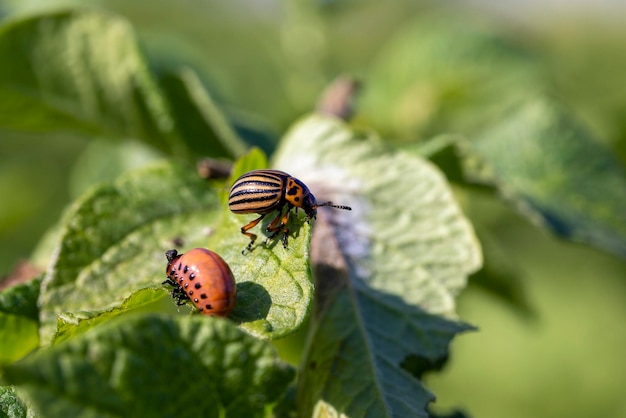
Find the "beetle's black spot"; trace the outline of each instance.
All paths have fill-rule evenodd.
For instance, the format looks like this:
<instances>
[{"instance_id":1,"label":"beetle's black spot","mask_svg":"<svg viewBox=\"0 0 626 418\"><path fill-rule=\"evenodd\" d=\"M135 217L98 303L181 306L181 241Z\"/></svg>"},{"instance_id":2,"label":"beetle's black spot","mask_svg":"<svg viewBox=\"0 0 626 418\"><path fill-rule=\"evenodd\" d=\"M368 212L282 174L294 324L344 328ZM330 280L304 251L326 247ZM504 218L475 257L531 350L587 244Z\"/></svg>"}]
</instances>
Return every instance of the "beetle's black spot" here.
<instances>
[{"instance_id":1,"label":"beetle's black spot","mask_svg":"<svg viewBox=\"0 0 626 418\"><path fill-rule=\"evenodd\" d=\"M207 310L211 310L212 308L213 307L209 304L206 304L205 307Z\"/></svg>"},{"instance_id":2,"label":"beetle's black spot","mask_svg":"<svg viewBox=\"0 0 626 418\"><path fill-rule=\"evenodd\" d=\"M207 295L203 293L203 294L200 295L201 299L207 299Z\"/></svg>"},{"instance_id":3,"label":"beetle's black spot","mask_svg":"<svg viewBox=\"0 0 626 418\"><path fill-rule=\"evenodd\" d=\"M292 186L288 189L287 194L291 196L296 195L299 193L299 187L295 186Z\"/></svg>"},{"instance_id":4,"label":"beetle's black spot","mask_svg":"<svg viewBox=\"0 0 626 418\"><path fill-rule=\"evenodd\" d=\"M294 199L295 202L299 202L300 201L300 197L296 196Z\"/></svg>"},{"instance_id":5,"label":"beetle's black spot","mask_svg":"<svg viewBox=\"0 0 626 418\"><path fill-rule=\"evenodd\" d=\"M187 273L188 271L188 266L186 265L183 270L183 273Z\"/></svg>"},{"instance_id":6,"label":"beetle's black spot","mask_svg":"<svg viewBox=\"0 0 626 418\"><path fill-rule=\"evenodd\" d=\"M196 274L195 273L191 273L189 276L189 280L194 280L196 276Z\"/></svg>"},{"instance_id":7,"label":"beetle's black spot","mask_svg":"<svg viewBox=\"0 0 626 418\"><path fill-rule=\"evenodd\" d=\"M202 287L201 283L197 282L199 283L195 283L195 289L200 289Z\"/></svg>"}]
</instances>

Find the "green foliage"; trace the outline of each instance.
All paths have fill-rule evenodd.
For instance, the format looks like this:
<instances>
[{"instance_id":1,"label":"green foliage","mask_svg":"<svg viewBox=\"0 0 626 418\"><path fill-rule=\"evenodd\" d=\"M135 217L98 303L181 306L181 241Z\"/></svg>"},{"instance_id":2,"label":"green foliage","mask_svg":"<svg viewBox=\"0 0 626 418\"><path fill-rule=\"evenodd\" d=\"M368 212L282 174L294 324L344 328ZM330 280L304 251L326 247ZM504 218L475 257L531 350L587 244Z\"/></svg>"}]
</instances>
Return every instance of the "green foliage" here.
<instances>
[{"instance_id":1,"label":"green foliage","mask_svg":"<svg viewBox=\"0 0 626 418\"><path fill-rule=\"evenodd\" d=\"M558 235L573 241L587 243L626 258L626 193L614 193L619 190L626 190L626 171L616 158L607 150L602 147L561 107L548 98L539 97L517 104L503 113L502 121L479 135L476 141L471 142L469 153L477 156L480 161L469 161L467 171L469 176L479 181L497 185L501 193L518 205L525 216L538 221Z\"/></svg>"},{"instance_id":2,"label":"green foliage","mask_svg":"<svg viewBox=\"0 0 626 418\"><path fill-rule=\"evenodd\" d=\"M41 280L38 278L10 288L0 294L0 339L3 343L0 353L0 364L10 363L20 358L38 346L39 342L38 332L39 324L37 304Z\"/></svg>"},{"instance_id":3,"label":"green foliage","mask_svg":"<svg viewBox=\"0 0 626 418\"><path fill-rule=\"evenodd\" d=\"M112 138L133 138L140 139L166 153L184 156L208 154L230 156L243 152L243 143L227 126L192 71L188 70L162 77L163 92L139 50L131 26L123 18L99 12L83 11L64 11L5 23L0 31L0 56L9 57L0 70L0 92L3 98L0 105L0 132L24 132L53 137L68 132L88 137L97 135ZM172 107L167 98L175 100L177 106Z\"/></svg>"},{"instance_id":4,"label":"green foliage","mask_svg":"<svg viewBox=\"0 0 626 418\"><path fill-rule=\"evenodd\" d=\"M419 158L386 149L377 137L358 134L336 119L314 116L300 121L284 138L275 160L277 166L295 174L310 186L318 199L351 204L352 212L327 211L321 208L312 243L322 250L312 254L317 273L317 284L324 297L317 300L322 306L313 321L313 328L304 357L299 394L306 416L320 406L316 403L322 399L330 404L324 407L351 416L427 416L426 407L434 398L400 365L407 356L416 356L434 363L447 356L448 344L455 334L469 328L465 325L444 319L437 315L454 313L454 296L464 286L468 274L479 268L481 261L480 251L470 226L459 210L441 173L431 164ZM335 363L335 358L352 358L351 362ZM334 187L327 185L327 177L337 180Z\"/></svg>"},{"instance_id":5,"label":"green foliage","mask_svg":"<svg viewBox=\"0 0 626 418\"><path fill-rule=\"evenodd\" d=\"M41 417L77 416L183 416L200 415L209 417L228 416L263 416L263 406L276 400L294 375L293 369L278 359L274 350L265 343L245 334L228 321L195 317L177 318L144 314L129 316L57 345L3 369L3 379L20 387L20 393Z\"/></svg>"},{"instance_id":6,"label":"green foliage","mask_svg":"<svg viewBox=\"0 0 626 418\"><path fill-rule=\"evenodd\" d=\"M53 14L5 23L0 34L0 55L10 57L0 71L0 88L4 97L0 123L1 129L48 133L71 131L89 136L98 133L139 137L167 150L172 133L173 123L163 99L148 71L145 61L137 49L131 27L122 19L97 13L83 12L61 12Z\"/></svg>"},{"instance_id":7,"label":"green foliage","mask_svg":"<svg viewBox=\"0 0 626 418\"><path fill-rule=\"evenodd\" d=\"M0 386L0 411L3 417L10 418L24 418L32 416L17 395L12 387L4 386Z\"/></svg>"},{"instance_id":8,"label":"green foliage","mask_svg":"<svg viewBox=\"0 0 626 418\"><path fill-rule=\"evenodd\" d=\"M384 132L406 141L418 137L425 139L444 133L457 133L467 135L494 122L500 109L512 99L542 90L546 81L536 58L532 53L496 35L489 28L469 24L459 16L449 13L425 13L397 33L375 59L369 76L375 81L365 93L363 112Z\"/></svg>"},{"instance_id":9,"label":"green foliage","mask_svg":"<svg viewBox=\"0 0 626 418\"><path fill-rule=\"evenodd\" d=\"M49 343L57 323L57 315L68 312L97 311L109 309L120 303L136 290L159 284L159 278L164 276L165 251L173 246L172 240L183 236L189 245L204 245L208 235L202 230L215 222L219 208L217 192L209 186L192 171L184 167L163 163L120 177L116 182L94 188L75 203L66 214L56 255L43 281L40 299L41 338L43 343Z\"/></svg>"},{"instance_id":10,"label":"green foliage","mask_svg":"<svg viewBox=\"0 0 626 418\"><path fill-rule=\"evenodd\" d=\"M252 256L241 255L248 239L238 232L244 221L230 212L226 205L220 205L220 192L225 186L223 182L208 183L186 167L160 163L121 177L112 184L98 187L90 191L68 211L60 237L60 245L42 284L43 290L40 299L41 335L42 343L49 343L58 326L61 339L67 338L67 324L79 323L82 330L126 311L139 308L164 296L164 292L148 293L128 299L135 292L157 287L164 276L165 261L164 252L176 246L174 242L181 240L185 248L208 247L220 254L230 264L238 284L238 302L232 317L253 334L265 338L281 337L295 330L304 322L313 294L307 256L309 225L303 226L287 250L280 245L255 246ZM265 157L257 150L239 163L240 167L265 165Z\"/></svg>"},{"instance_id":11,"label":"green foliage","mask_svg":"<svg viewBox=\"0 0 626 418\"><path fill-rule=\"evenodd\" d=\"M45 159L51 148L74 162L58 190L68 189L73 201L39 244L31 260L46 270L42 278L0 292L0 382L0 408L6 416L275 416L428 417L435 397L423 379L446 364L454 336L475 328L457 318L457 299L474 273L475 282L508 304L530 313L533 304L524 292L525 274L511 253L504 231L511 218L510 204L523 219L562 238L626 257L625 202L626 176L622 165L555 93L540 57L487 27L447 13L422 13L418 19L407 18L395 34L384 33L394 26L372 2L353 15L354 6L344 2L285 4L283 26L256 21L235 6L222 5L221 13L235 10L227 25L207 11L162 1L155 2L154 13L177 27L169 37L150 37L145 28L167 26L103 11L70 9L6 19L0 27L0 130L0 160L12 163L0 171L0 189L6 197L29 186L7 153L26 150ZM243 172L267 167L284 170L305 182L318 201L351 206L351 211L319 206L316 220L307 223L301 210L291 211L287 249L278 240L268 241L267 227L276 214L269 215L253 231L260 235L251 252L241 253L249 241L240 228L260 215L235 215L227 208L228 188ZM237 288L236 307L227 319L198 316L191 302L177 308L164 285L165 251L174 248L181 252L203 246L220 254L233 270ZM308 114L296 121L278 142L267 133L290 122L310 107L337 69L332 62L362 62L367 55L367 66L351 70L365 75L365 95L357 104L354 126L331 115ZM368 38L376 48L340 36L339 23L370 13L377 16ZM232 168L229 173L201 179L192 165L199 156L208 156ZM278 358L273 341L288 336L280 343L298 354L299 373ZM27 218L9 207L0 218L0 233ZM480 201L506 197L500 211L483 210ZM176 33L215 34L192 43L176 38ZM144 6L130 2L115 7L143 16ZM46 165L30 168L46 181ZM414 7L399 1L395 14ZM35 202L37 192L22 193Z\"/></svg>"},{"instance_id":12,"label":"green foliage","mask_svg":"<svg viewBox=\"0 0 626 418\"><path fill-rule=\"evenodd\" d=\"M155 309L151 306L161 300L165 294L165 288L143 288L133 293L118 306L105 311L88 311L64 312L58 316L56 327L56 331L53 337L53 341L55 344L72 338L101 324L128 312Z\"/></svg>"}]
</instances>

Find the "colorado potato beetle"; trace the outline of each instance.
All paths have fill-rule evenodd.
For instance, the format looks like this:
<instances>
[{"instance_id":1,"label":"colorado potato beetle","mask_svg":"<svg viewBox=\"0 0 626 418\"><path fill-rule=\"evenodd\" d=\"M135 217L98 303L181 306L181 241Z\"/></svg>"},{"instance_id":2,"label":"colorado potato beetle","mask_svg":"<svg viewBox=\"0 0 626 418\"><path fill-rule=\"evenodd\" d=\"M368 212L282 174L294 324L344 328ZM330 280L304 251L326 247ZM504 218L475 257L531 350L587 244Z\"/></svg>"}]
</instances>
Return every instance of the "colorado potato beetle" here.
<instances>
[{"instance_id":1,"label":"colorado potato beetle","mask_svg":"<svg viewBox=\"0 0 626 418\"><path fill-rule=\"evenodd\" d=\"M276 216L267 227L266 231L270 233L268 242L275 238L279 233L283 232L282 243L286 249L289 230L287 226L292 208L300 208L304 210L307 222L316 217L318 207L326 206L346 210L352 210L347 206L335 205L331 202L318 204L314 196L303 182L287 173L277 170L265 169L263 170L254 170L244 174L235 181L229 193L229 209L236 214L256 213L262 215L240 228L242 233L251 239L244 251L250 251L258 235L247 231L256 226L267 214L277 212Z\"/></svg>"},{"instance_id":2,"label":"colorado potato beetle","mask_svg":"<svg viewBox=\"0 0 626 418\"><path fill-rule=\"evenodd\" d=\"M228 316L235 305L236 289L234 277L227 263L215 252L202 248L195 248L181 255L175 250L170 250L165 253L168 263L166 269L167 278L163 283L173 287L171 294L178 306L182 305L187 299L191 300L201 313L212 316Z\"/></svg>"}]
</instances>

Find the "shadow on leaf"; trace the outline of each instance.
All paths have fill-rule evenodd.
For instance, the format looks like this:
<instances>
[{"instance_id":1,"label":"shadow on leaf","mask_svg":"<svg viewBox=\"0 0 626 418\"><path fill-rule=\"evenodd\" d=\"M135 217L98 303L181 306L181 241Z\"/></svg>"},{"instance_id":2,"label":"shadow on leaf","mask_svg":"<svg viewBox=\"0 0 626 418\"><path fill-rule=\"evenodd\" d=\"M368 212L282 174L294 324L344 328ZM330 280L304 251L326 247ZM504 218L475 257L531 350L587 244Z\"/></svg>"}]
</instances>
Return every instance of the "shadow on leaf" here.
<instances>
[{"instance_id":1,"label":"shadow on leaf","mask_svg":"<svg viewBox=\"0 0 626 418\"><path fill-rule=\"evenodd\" d=\"M236 305L231 315L231 319L238 323L251 322L266 318L272 303L270 295L266 289L259 284L249 281L237 283L237 300Z\"/></svg>"}]
</instances>

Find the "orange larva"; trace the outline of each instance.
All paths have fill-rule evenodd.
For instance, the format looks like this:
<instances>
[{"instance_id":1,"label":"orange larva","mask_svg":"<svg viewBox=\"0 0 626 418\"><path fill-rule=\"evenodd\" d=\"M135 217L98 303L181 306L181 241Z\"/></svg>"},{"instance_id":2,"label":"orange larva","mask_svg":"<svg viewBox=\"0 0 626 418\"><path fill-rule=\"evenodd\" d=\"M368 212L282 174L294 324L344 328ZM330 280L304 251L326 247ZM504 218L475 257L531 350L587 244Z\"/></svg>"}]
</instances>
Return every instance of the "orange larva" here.
<instances>
[{"instance_id":1,"label":"orange larva","mask_svg":"<svg viewBox=\"0 0 626 418\"><path fill-rule=\"evenodd\" d=\"M182 305L187 299L191 300L202 314L214 316L228 316L234 307L236 298L236 289L234 277L227 263L215 252L202 248L195 248L181 255L175 250L170 250L165 253L168 261L166 269L167 279L163 283L174 287L171 293L177 304Z\"/></svg>"}]
</instances>

